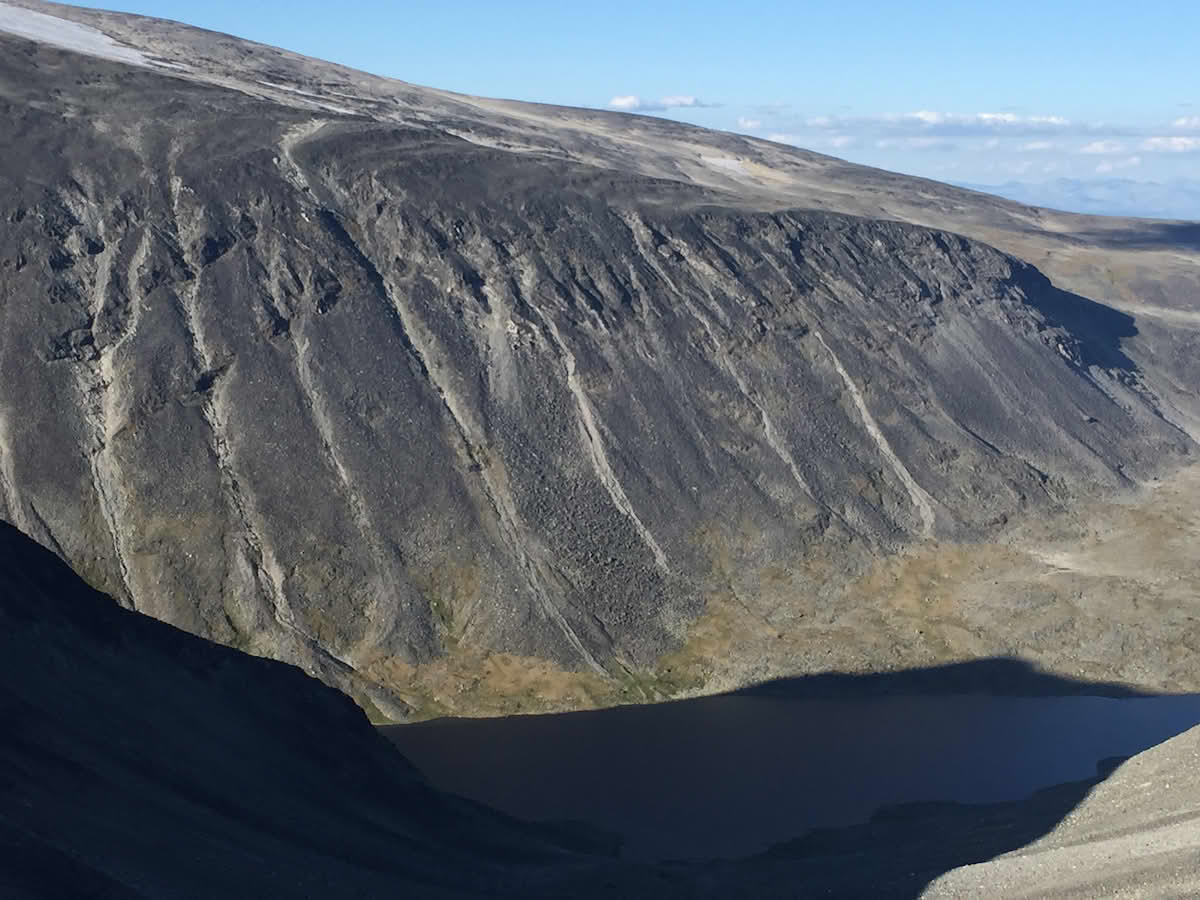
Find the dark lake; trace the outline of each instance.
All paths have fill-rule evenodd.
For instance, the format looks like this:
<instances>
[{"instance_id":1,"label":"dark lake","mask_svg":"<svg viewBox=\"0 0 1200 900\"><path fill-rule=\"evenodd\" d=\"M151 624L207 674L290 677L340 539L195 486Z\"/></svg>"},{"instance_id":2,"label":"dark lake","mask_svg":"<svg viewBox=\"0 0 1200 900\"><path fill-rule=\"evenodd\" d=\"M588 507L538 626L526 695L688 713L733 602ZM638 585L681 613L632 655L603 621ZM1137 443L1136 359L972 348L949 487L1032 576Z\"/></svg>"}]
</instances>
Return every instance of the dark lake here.
<instances>
[{"instance_id":1,"label":"dark lake","mask_svg":"<svg viewBox=\"0 0 1200 900\"><path fill-rule=\"evenodd\" d=\"M1041 787L1092 777L1100 760L1137 753L1200 723L1200 694L1116 699L1094 696L1017 697L977 695L891 696L844 699L801 699L769 696L727 695L681 702L564 714L483 719L446 719L386 728L386 733L438 788L469 797L524 819L582 821L623 836L628 858L743 857L817 827L837 827L863 822L881 807L911 801L996 802L1021 799Z\"/></svg>"}]
</instances>

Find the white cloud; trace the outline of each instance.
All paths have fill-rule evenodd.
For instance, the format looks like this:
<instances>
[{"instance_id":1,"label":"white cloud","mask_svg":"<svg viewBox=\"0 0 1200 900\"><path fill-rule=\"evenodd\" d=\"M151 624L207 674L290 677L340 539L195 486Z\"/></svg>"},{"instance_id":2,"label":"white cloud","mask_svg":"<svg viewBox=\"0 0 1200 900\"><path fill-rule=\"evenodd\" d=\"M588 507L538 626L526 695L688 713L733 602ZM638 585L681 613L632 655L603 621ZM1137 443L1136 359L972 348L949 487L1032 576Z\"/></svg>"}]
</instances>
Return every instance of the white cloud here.
<instances>
[{"instance_id":1,"label":"white cloud","mask_svg":"<svg viewBox=\"0 0 1200 900\"><path fill-rule=\"evenodd\" d=\"M845 135L821 135L790 133L774 133L767 135L766 139L770 141L808 148L825 147L840 149L855 145L859 141L856 137Z\"/></svg>"},{"instance_id":2,"label":"white cloud","mask_svg":"<svg viewBox=\"0 0 1200 900\"><path fill-rule=\"evenodd\" d=\"M1085 145L1079 149L1079 153L1090 154L1107 154L1111 155L1121 153L1125 151L1124 145L1117 141L1111 140L1098 140Z\"/></svg>"},{"instance_id":3,"label":"white cloud","mask_svg":"<svg viewBox=\"0 0 1200 900\"><path fill-rule=\"evenodd\" d=\"M607 103L610 108L628 111L661 111L680 108L707 108L718 104L706 103L691 95L672 95L663 97L657 100L643 100L639 95L616 95Z\"/></svg>"},{"instance_id":4,"label":"white cloud","mask_svg":"<svg viewBox=\"0 0 1200 900\"><path fill-rule=\"evenodd\" d=\"M992 113L986 112L970 114L962 114L923 110L915 112L881 117L892 121L915 120L927 125L958 124L982 124L999 126L1025 124L1067 125L1069 120L1058 116L1034 116L1026 117L1011 113Z\"/></svg>"},{"instance_id":5,"label":"white cloud","mask_svg":"<svg viewBox=\"0 0 1200 900\"><path fill-rule=\"evenodd\" d=\"M846 135L823 135L788 133L771 133L765 139L774 142L809 148L823 147L828 148L842 149L856 145L858 141L857 137Z\"/></svg>"},{"instance_id":6,"label":"white cloud","mask_svg":"<svg viewBox=\"0 0 1200 900\"><path fill-rule=\"evenodd\" d=\"M1189 137L1179 136L1165 137L1157 136L1146 139L1141 145L1142 150L1153 152L1175 152L1179 153L1200 151L1200 137Z\"/></svg>"},{"instance_id":7,"label":"white cloud","mask_svg":"<svg viewBox=\"0 0 1200 900\"><path fill-rule=\"evenodd\" d=\"M1140 143L1174 131L1200 131L1200 116L1190 115L1151 127L1129 123L1073 120L1057 114L1024 115L1012 112L957 113L925 109L908 112L866 115L830 114L798 115L789 119L778 119L772 113L771 124L781 133L854 135L863 146L880 140L914 138L947 138L961 141L960 147L978 150L1007 149L1013 152L1066 151L1071 149L1066 142L1071 137L1079 137L1081 146L1075 151L1091 154L1118 155L1133 152ZM1173 149L1165 145L1146 149L1161 150Z\"/></svg>"},{"instance_id":8,"label":"white cloud","mask_svg":"<svg viewBox=\"0 0 1200 900\"><path fill-rule=\"evenodd\" d=\"M762 124L761 120L742 117L737 118L737 124L740 129L750 130L759 128Z\"/></svg>"},{"instance_id":9,"label":"white cloud","mask_svg":"<svg viewBox=\"0 0 1200 900\"><path fill-rule=\"evenodd\" d=\"M979 135L1001 135L1020 136L1028 134L1045 134L1066 132L1078 127L1062 116L1051 115L1023 116L1012 113L985 112L964 114L927 110L919 110L914 112L855 117L829 116L814 116L805 120L806 126L843 130L872 132L887 135L933 135L947 137Z\"/></svg>"},{"instance_id":10,"label":"white cloud","mask_svg":"<svg viewBox=\"0 0 1200 900\"><path fill-rule=\"evenodd\" d=\"M1106 160L1097 165L1095 169L1096 173L1106 173L1121 169L1139 167L1142 161L1140 157L1135 155L1121 160Z\"/></svg>"},{"instance_id":11,"label":"white cloud","mask_svg":"<svg viewBox=\"0 0 1200 900\"><path fill-rule=\"evenodd\" d=\"M911 149L915 150L936 149L949 149L955 146L951 141L942 137L915 137L887 138L876 140L875 147L882 149Z\"/></svg>"}]
</instances>

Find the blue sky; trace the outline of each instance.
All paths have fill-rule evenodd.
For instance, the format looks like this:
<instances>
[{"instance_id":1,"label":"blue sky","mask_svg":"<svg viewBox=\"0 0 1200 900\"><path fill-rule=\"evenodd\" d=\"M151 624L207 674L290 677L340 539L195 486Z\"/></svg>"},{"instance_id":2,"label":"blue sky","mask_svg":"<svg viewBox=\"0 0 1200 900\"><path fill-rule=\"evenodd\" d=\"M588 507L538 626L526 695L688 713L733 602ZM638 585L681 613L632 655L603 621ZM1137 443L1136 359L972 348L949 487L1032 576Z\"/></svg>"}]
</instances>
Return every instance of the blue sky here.
<instances>
[{"instance_id":1,"label":"blue sky","mask_svg":"<svg viewBox=\"0 0 1200 900\"><path fill-rule=\"evenodd\" d=\"M505 3L478 0L338 3L213 0L127 0L120 8L226 31L400 79L469 93L583 106L623 108L781 140L865 163L946 180L993 184L1008 180L1120 177L1145 180L1200 177L1200 0L1008 0L1002 3L935 0L845 0L819 3L775 0L748 5L710 1L638 3L621 0L587 4L523 0Z\"/></svg>"}]
</instances>

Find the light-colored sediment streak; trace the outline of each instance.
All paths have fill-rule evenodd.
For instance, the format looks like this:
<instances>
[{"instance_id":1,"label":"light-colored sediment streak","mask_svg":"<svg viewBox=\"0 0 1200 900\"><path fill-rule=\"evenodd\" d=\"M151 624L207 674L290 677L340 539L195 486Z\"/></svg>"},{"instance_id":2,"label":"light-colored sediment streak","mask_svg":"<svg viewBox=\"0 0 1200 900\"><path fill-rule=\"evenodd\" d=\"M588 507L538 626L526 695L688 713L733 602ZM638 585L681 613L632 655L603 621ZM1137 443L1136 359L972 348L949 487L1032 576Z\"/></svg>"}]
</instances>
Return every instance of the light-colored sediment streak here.
<instances>
[{"instance_id":1,"label":"light-colored sediment streak","mask_svg":"<svg viewBox=\"0 0 1200 900\"><path fill-rule=\"evenodd\" d=\"M300 322L287 331L292 343L297 381L327 461L334 474L358 531L368 545L377 564L390 569L381 547L381 537L373 522L365 499L358 488L341 451L335 427L334 418L313 367L314 355L311 336L302 328L306 323ZM290 146L320 127L321 122L313 122L291 129L281 145L287 161L280 160L280 170L293 184L308 186L309 182L303 171L291 161ZM274 286L271 301L277 311L281 308ZM277 263L271 276L277 285L280 280ZM389 572L390 579L395 580L395 572Z\"/></svg>"},{"instance_id":2,"label":"light-colored sediment streak","mask_svg":"<svg viewBox=\"0 0 1200 900\"><path fill-rule=\"evenodd\" d=\"M352 670L353 664L320 643L300 625L287 597L284 571L261 526L263 519L257 508L253 492L244 487L238 475L233 450L228 439L231 404L226 379L217 377L204 399L201 409L210 434L223 494L241 526L248 564L260 575L257 580L268 602L275 621L284 629L300 637L310 648ZM214 373L219 362L209 344L205 326L199 311L199 298L203 280L203 270L187 259L195 274L178 295L194 359L202 372ZM183 224L181 201L184 188L178 176L170 180L172 210L176 233L182 238Z\"/></svg>"},{"instance_id":3,"label":"light-colored sediment streak","mask_svg":"<svg viewBox=\"0 0 1200 900\"><path fill-rule=\"evenodd\" d=\"M223 380L218 378L202 404L202 413L212 435L214 455L222 483L222 492L229 499L243 527L246 542L258 560L258 567L268 578L263 582L277 622L290 630L299 631L294 612L287 601L283 571L270 545L261 534L257 524L260 520L252 496L243 487L234 467L232 451L228 439L228 417L230 406ZM207 344L197 307L197 297L201 276L198 272L192 283L180 295L193 352L201 371L212 372L215 360Z\"/></svg>"},{"instance_id":4,"label":"light-colored sediment streak","mask_svg":"<svg viewBox=\"0 0 1200 900\"><path fill-rule=\"evenodd\" d=\"M379 542L378 537L363 498L357 489L339 449L332 418L325 397L318 384L312 368L312 354L311 339L306 335L302 334L294 339L296 367L298 381L326 456L337 479L360 534L375 549Z\"/></svg>"},{"instance_id":5,"label":"light-colored sediment streak","mask_svg":"<svg viewBox=\"0 0 1200 900\"><path fill-rule=\"evenodd\" d=\"M549 621L553 623L587 666L600 674L607 675L606 670L584 644L576 631L541 588L538 575L538 565L528 551L524 528L501 461L493 460L485 464L479 458L478 449L487 446L486 431L471 412L469 402L459 394L447 373L451 369L435 364L446 355L438 351L435 339L402 293L375 264L370 254L347 232L346 239L354 241L357 252L372 267L385 303L393 316L430 384L440 399L453 424L473 469L479 473L484 493L508 546L520 566L530 592ZM309 178L293 161L299 184L310 185ZM332 198L338 193L332 185L323 183L318 186Z\"/></svg>"},{"instance_id":6,"label":"light-colored sediment streak","mask_svg":"<svg viewBox=\"0 0 1200 900\"><path fill-rule=\"evenodd\" d=\"M8 412L4 407L0 407L0 498L5 503L4 513L10 523L28 534L28 527L22 510L20 497L16 487L16 478L13 466L13 452L11 442Z\"/></svg>"},{"instance_id":7,"label":"light-colored sediment streak","mask_svg":"<svg viewBox=\"0 0 1200 900\"><path fill-rule=\"evenodd\" d=\"M524 531L514 498L505 478L493 470L494 464L477 466L489 501L513 550L517 553L531 591L545 614L559 629L577 654L596 672L606 674L605 670L583 643L576 631L540 588L536 573L536 565L527 553L522 535ZM400 323L464 442L468 455L475 459L475 448L485 446L486 440L481 428L475 425L464 400L460 397L448 378L438 373L438 367L430 365L434 358L431 337L417 325L414 313L401 298L399 293L390 289L388 293Z\"/></svg>"},{"instance_id":8,"label":"light-colored sediment streak","mask_svg":"<svg viewBox=\"0 0 1200 900\"><path fill-rule=\"evenodd\" d=\"M844 383L862 419L865 429L877 445L881 454L885 458L905 487L923 523L923 536L932 537L936 520L932 498L919 484L893 450L869 410L859 389L834 352L826 342L819 331L813 330L813 334L829 355L837 372Z\"/></svg>"},{"instance_id":9,"label":"light-colored sediment streak","mask_svg":"<svg viewBox=\"0 0 1200 900\"><path fill-rule=\"evenodd\" d=\"M795 459L766 408L757 398L717 334L714 326L705 314L696 305L688 300L687 307L694 317L701 323L714 346L717 360L736 385L743 396L758 412L764 436L769 447L787 467L795 482L806 495L815 502L820 503L807 481L803 476Z\"/></svg>"},{"instance_id":10,"label":"light-colored sediment streak","mask_svg":"<svg viewBox=\"0 0 1200 900\"><path fill-rule=\"evenodd\" d=\"M324 119L315 119L292 126L286 131L280 140L279 147L280 154L278 162L281 173L293 186L303 191L311 193L311 185L302 167L296 162L293 152L296 146L316 134L326 124Z\"/></svg>"},{"instance_id":11,"label":"light-colored sediment streak","mask_svg":"<svg viewBox=\"0 0 1200 900\"><path fill-rule=\"evenodd\" d=\"M630 215L622 218L629 228L642 255L664 282L671 286L673 291L684 298L685 307L704 329L716 352L715 356L722 369L733 381L742 395L758 413L764 437L768 446L785 465L797 485L810 499L843 521L843 517L818 499L812 488L801 472L795 457L765 406L760 402L728 351L711 317L684 293L678 289L651 252L647 242L648 232L645 225ZM704 268L708 276L723 278L713 267L689 254L689 262Z\"/></svg>"},{"instance_id":12,"label":"light-colored sediment streak","mask_svg":"<svg viewBox=\"0 0 1200 900\"><path fill-rule=\"evenodd\" d=\"M659 568L665 574L671 574L666 554L638 515L622 486L608 459L600 430L596 423L591 403L580 383L575 355L567 350L554 328L555 337L563 353L567 376L567 386L575 400L579 414L579 419L593 465L599 479L606 489L616 507L628 518L643 541L651 551Z\"/></svg>"},{"instance_id":13,"label":"light-colored sediment streak","mask_svg":"<svg viewBox=\"0 0 1200 900\"><path fill-rule=\"evenodd\" d=\"M113 440L126 425L120 409L121 399L115 363L116 354L136 335L144 303L138 288L139 274L149 254L151 239L150 229L143 229L126 274L130 306L129 319L120 337L102 347L94 371L95 407L85 418L91 430L94 445L88 457L99 510L109 532L120 575L130 603L136 608L138 602L129 565L128 533L121 523L124 500L120 467L112 447ZM98 321L104 310L110 288L114 248L110 246L98 259L92 297L92 321ZM86 384L83 405L86 410L90 406Z\"/></svg>"},{"instance_id":14,"label":"light-colored sediment streak","mask_svg":"<svg viewBox=\"0 0 1200 900\"><path fill-rule=\"evenodd\" d=\"M667 556L650 531L638 515L610 463L591 403L579 380L576 357L567 346L553 320L535 302L531 304L553 340L560 355L563 359L566 372L566 385L575 402L583 440L598 479L605 488L615 506L631 523L641 539L653 555L657 566L665 574L671 574ZM531 268L525 266L522 275L522 290L528 298L533 296L536 276Z\"/></svg>"},{"instance_id":15,"label":"light-colored sediment streak","mask_svg":"<svg viewBox=\"0 0 1200 900\"><path fill-rule=\"evenodd\" d=\"M354 522L385 585L385 592L372 591L367 619L380 637L395 628L395 608L386 608L387 590L395 596L400 594L405 577L398 567L395 555L389 554L364 497L343 456L329 404L313 370L311 340L307 334L296 334L298 325L289 332L293 335L297 379L327 460L334 473Z\"/></svg>"}]
</instances>

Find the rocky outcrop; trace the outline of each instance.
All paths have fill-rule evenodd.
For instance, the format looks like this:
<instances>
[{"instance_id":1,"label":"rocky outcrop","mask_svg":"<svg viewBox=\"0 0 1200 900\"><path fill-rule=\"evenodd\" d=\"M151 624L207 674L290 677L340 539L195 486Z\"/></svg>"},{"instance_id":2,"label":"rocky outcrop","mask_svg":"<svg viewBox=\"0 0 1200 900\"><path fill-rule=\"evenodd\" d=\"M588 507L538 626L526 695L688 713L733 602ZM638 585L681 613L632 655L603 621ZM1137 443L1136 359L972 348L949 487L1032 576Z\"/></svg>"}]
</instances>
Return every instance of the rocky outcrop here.
<instances>
[{"instance_id":1,"label":"rocky outcrop","mask_svg":"<svg viewBox=\"0 0 1200 900\"><path fill-rule=\"evenodd\" d=\"M924 539L974 540L1017 518L1130 484L1189 454L1192 441L1168 419L1122 342L1136 332L1131 317L1056 288L1027 263L950 232L805 210L758 211L715 188L479 145L434 120L406 125L292 106L146 67L135 68L1 35L0 116L6 179L0 186L0 511L127 605L211 639L299 664L396 718L429 701L412 687L412 667L464 652L544 661L608 684L634 680L681 641L730 572L783 573L792 585L791 617L830 610L829 578Z\"/></svg>"}]
</instances>

